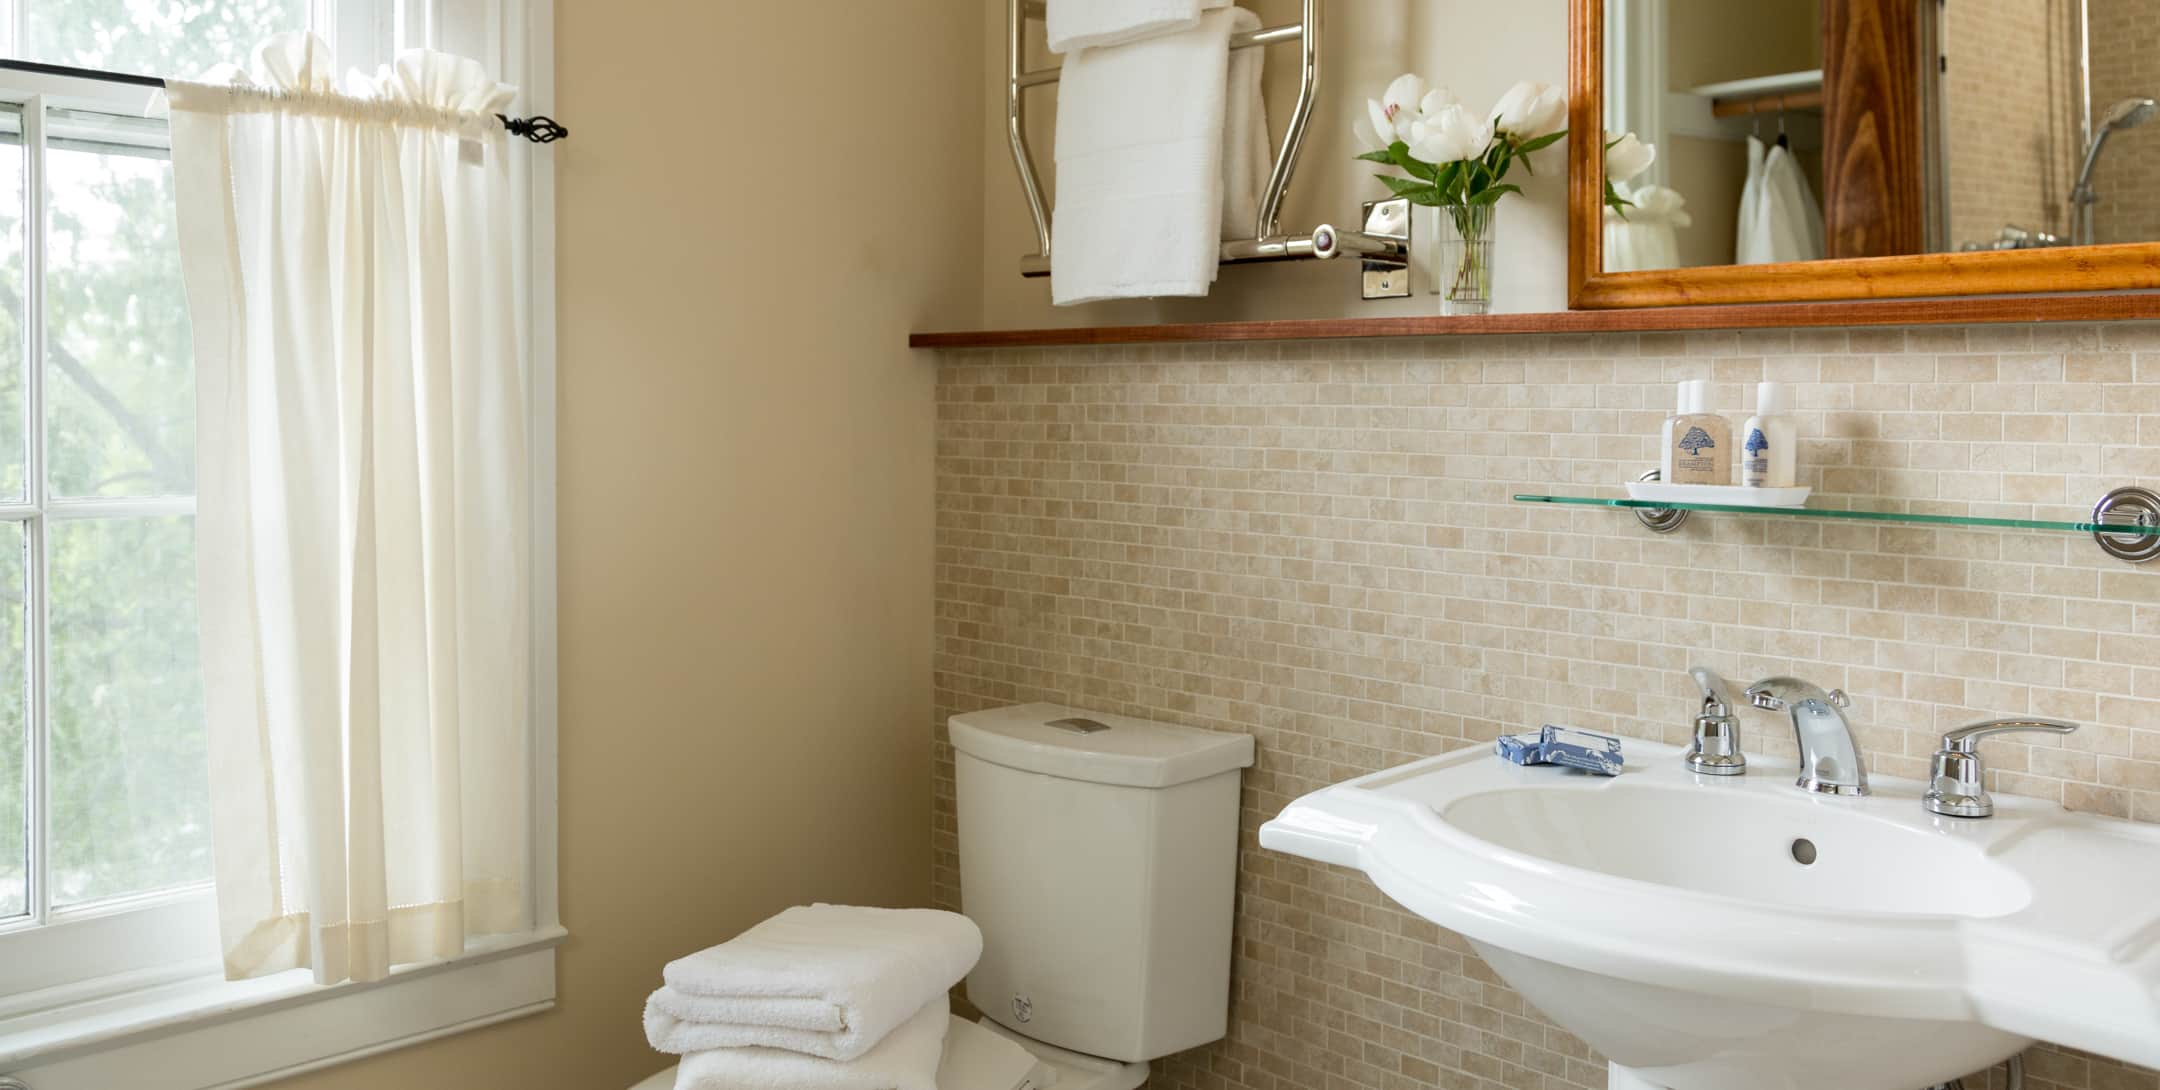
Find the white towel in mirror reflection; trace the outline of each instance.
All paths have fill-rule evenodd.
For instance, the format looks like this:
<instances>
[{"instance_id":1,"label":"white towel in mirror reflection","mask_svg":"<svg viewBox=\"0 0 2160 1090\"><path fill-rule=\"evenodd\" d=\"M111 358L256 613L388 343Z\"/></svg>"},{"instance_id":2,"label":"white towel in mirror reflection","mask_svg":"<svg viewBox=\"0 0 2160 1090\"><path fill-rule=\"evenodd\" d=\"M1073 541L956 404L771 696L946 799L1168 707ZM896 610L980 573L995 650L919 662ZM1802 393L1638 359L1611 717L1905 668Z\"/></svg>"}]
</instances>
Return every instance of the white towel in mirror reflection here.
<instances>
[{"instance_id":1,"label":"white towel in mirror reflection","mask_svg":"<svg viewBox=\"0 0 2160 1090\"><path fill-rule=\"evenodd\" d=\"M1676 268L1682 266L1677 230L1693 225L1684 196L1670 187L1653 185L1631 188L1624 182L1614 185L1621 198L1632 203L1624 218L1608 206L1604 213L1604 259L1607 272L1621 272Z\"/></svg>"},{"instance_id":2,"label":"white towel in mirror reflection","mask_svg":"<svg viewBox=\"0 0 2160 1090\"><path fill-rule=\"evenodd\" d=\"M1825 256L1825 231L1822 211L1801 168L1789 148L1782 145L1767 146L1752 134L1747 140L1748 172L1742 193L1738 217L1736 265L1819 260Z\"/></svg>"}]
</instances>

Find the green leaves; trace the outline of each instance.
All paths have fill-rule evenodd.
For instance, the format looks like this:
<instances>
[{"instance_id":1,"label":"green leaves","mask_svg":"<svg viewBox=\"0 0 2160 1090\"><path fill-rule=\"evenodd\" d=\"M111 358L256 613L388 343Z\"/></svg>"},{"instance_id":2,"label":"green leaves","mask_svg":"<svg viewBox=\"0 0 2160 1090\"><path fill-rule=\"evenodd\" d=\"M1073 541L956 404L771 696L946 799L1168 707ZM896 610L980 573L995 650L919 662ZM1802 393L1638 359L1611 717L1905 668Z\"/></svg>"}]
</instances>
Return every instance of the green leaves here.
<instances>
[{"instance_id":1,"label":"green leaves","mask_svg":"<svg viewBox=\"0 0 2160 1090\"><path fill-rule=\"evenodd\" d=\"M1525 156L1550 146L1566 136L1568 131L1563 129L1522 143L1517 146L1516 154Z\"/></svg>"},{"instance_id":2,"label":"green leaves","mask_svg":"<svg viewBox=\"0 0 2160 1090\"><path fill-rule=\"evenodd\" d=\"M1529 155L1549 147L1568 134L1562 130L1520 142L1503 134L1495 139L1478 157L1433 164L1414 157L1406 141L1393 141L1387 148L1366 151L1354 157L1358 160L1392 166L1411 177L1375 174L1396 198L1405 198L1421 206L1491 206L1507 195L1522 193L1520 186L1502 181L1518 160L1527 174L1535 174Z\"/></svg>"},{"instance_id":3,"label":"green leaves","mask_svg":"<svg viewBox=\"0 0 2160 1090\"><path fill-rule=\"evenodd\" d=\"M1396 140L1387 150L1393 164L1414 176L1429 182L1436 181L1440 167L1430 164L1411 156L1407 143Z\"/></svg>"},{"instance_id":4,"label":"green leaves","mask_svg":"<svg viewBox=\"0 0 2160 1090\"><path fill-rule=\"evenodd\" d=\"M1512 158L1520 158L1526 173L1534 175L1534 166L1529 156L1535 152L1550 146L1567 135L1566 130L1561 130L1515 144Z\"/></svg>"},{"instance_id":5,"label":"green leaves","mask_svg":"<svg viewBox=\"0 0 2160 1090\"><path fill-rule=\"evenodd\" d=\"M1373 175L1388 186L1394 196L1410 198L1416 200L1419 196L1435 192L1435 188L1428 183L1384 174Z\"/></svg>"}]
</instances>

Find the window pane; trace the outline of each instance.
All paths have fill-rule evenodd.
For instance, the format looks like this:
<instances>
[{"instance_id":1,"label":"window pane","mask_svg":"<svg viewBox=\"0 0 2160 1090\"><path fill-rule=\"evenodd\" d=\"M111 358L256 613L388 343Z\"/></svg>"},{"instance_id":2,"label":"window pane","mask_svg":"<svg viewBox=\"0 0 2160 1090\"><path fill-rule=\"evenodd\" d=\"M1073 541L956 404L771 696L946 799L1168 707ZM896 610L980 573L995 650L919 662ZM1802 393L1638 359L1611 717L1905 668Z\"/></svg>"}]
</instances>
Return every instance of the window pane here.
<instances>
[{"instance_id":1,"label":"window pane","mask_svg":"<svg viewBox=\"0 0 2160 1090\"><path fill-rule=\"evenodd\" d=\"M47 161L50 220L47 269L47 454L51 492L59 496L165 496L190 494L193 485L194 395L189 322L178 259L172 172L163 151L131 145L163 138L155 123L54 112Z\"/></svg>"},{"instance_id":2,"label":"window pane","mask_svg":"<svg viewBox=\"0 0 2160 1090\"><path fill-rule=\"evenodd\" d=\"M52 880L55 905L66 905L208 879L211 873L208 829L207 760L198 664L193 521L190 517L52 520L49 525L50 572L49 727L51 742Z\"/></svg>"},{"instance_id":3,"label":"window pane","mask_svg":"<svg viewBox=\"0 0 2160 1090\"><path fill-rule=\"evenodd\" d=\"M25 192L21 113L16 107L0 105L0 501L19 502L24 495L26 451L25 360L23 324Z\"/></svg>"},{"instance_id":4,"label":"window pane","mask_svg":"<svg viewBox=\"0 0 2160 1090\"><path fill-rule=\"evenodd\" d=\"M246 63L255 45L273 33L308 29L308 0L192 0L186 3L133 0L18 0L24 11L24 56L33 60L92 68L191 78L220 62Z\"/></svg>"},{"instance_id":5,"label":"window pane","mask_svg":"<svg viewBox=\"0 0 2160 1090\"><path fill-rule=\"evenodd\" d=\"M0 523L0 919L27 913L27 738L24 691L24 586L23 537L20 523Z\"/></svg>"}]
</instances>

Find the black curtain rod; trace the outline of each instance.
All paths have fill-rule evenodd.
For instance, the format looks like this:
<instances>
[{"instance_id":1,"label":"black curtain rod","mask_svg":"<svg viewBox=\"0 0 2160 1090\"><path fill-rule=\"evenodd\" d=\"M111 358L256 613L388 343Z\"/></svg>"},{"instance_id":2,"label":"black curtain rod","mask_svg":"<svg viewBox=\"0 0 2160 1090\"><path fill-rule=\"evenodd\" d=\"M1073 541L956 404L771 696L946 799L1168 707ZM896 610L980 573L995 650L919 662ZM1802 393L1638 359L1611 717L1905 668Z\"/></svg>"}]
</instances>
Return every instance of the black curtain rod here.
<instances>
[{"instance_id":1,"label":"black curtain rod","mask_svg":"<svg viewBox=\"0 0 2160 1090\"><path fill-rule=\"evenodd\" d=\"M0 60L0 71L13 71L90 80L149 88L164 89L167 81L159 77L18 60ZM568 137L568 129L545 115L536 115L530 118L514 118L497 113L498 118L510 134L541 144L550 143Z\"/></svg>"}]
</instances>

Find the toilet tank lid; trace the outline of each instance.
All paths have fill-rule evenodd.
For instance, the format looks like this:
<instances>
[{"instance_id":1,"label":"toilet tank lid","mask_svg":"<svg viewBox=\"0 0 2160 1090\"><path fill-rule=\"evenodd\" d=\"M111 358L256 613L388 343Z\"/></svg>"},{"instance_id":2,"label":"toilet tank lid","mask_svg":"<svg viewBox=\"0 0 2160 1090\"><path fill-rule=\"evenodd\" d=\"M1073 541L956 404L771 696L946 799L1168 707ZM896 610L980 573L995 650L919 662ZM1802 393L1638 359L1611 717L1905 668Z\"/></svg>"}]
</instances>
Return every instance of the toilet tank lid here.
<instances>
[{"instance_id":1,"label":"toilet tank lid","mask_svg":"<svg viewBox=\"0 0 2160 1090\"><path fill-rule=\"evenodd\" d=\"M1012 768L1093 783L1152 788L1168 787L1253 765L1255 744L1249 735L1210 731L1044 703L1038 703L958 714L948 720L954 748L978 759Z\"/></svg>"}]
</instances>

